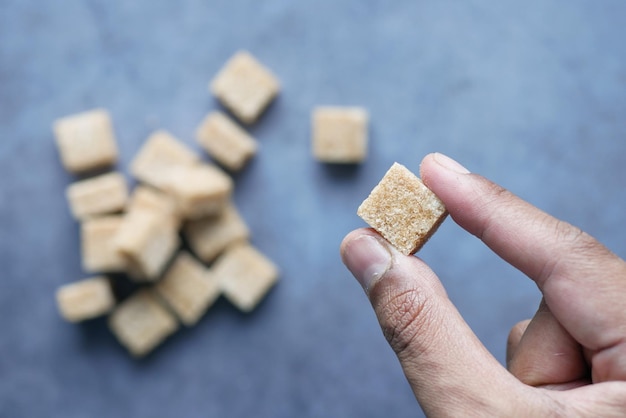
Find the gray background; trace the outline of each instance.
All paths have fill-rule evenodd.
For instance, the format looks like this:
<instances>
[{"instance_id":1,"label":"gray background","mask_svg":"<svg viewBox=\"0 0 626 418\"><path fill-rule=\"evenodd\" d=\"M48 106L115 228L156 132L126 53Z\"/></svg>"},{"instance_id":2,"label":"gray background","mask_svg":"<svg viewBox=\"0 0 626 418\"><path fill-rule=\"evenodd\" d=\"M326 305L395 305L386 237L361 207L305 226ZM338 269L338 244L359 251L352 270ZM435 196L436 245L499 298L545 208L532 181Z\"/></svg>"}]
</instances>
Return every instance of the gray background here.
<instances>
[{"instance_id":1,"label":"gray background","mask_svg":"<svg viewBox=\"0 0 626 418\"><path fill-rule=\"evenodd\" d=\"M1 0L0 5L0 403L0 416L269 417L410 417L419 415L418 406L360 288L341 264L337 250L344 234L364 224L355 216L356 208L394 160L417 172L421 157L434 150L450 154L475 172L486 175L541 208L590 232L621 256L625 256L626 177L626 2L619 0L454 1L290 0L242 1L47 1ZM79 326L65 323L58 316L53 296L57 286L81 278L77 224L70 218L63 190L73 179L60 165L50 128L53 119L97 106L111 111L122 155L119 167L124 170L151 130L164 127L196 149L192 133L205 113L219 106L207 92L207 83L234 51L247 48L276 73L282 83L282 93L251 132L260 141L260 154L237 178L236 201L253 232L253 242L282 268L281 281L254 314L242 315L222 299L195 328L180 332L142 362L131 359L99 319ZM534 285L448 219L421 254L441 278L460 311L491 352L503 362L506 335L513 323L532 315L540 297ZM368 161L358 167L332 167L318 164L310 157L310 110L318 104L362 105L371 111L371 146Z\"/></svg>"}]
</instances>

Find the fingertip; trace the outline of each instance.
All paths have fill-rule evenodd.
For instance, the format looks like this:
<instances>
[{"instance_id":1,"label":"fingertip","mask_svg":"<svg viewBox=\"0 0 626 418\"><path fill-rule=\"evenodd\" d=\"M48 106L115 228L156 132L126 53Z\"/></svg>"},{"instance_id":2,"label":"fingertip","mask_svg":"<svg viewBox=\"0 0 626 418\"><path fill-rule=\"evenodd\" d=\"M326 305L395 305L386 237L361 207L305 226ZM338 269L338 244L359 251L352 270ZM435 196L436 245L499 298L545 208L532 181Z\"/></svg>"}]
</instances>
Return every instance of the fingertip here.
<instances>
[{"instance_id":1,"label":"fingertip","mask_svg":"<svg viewBox=\"0 0 626 418\"><path fill-rule=\"evenodd\" d=\"M457 161L446 155L439 153L431 154L431 160L442 168L448 171L458 174L468 174L471 172L467 168L462 165Z\"/></svg>"},{"instance_id":2,"label":"fingertip","mask_svg":"<svg viewBox=\"0 0 626 418\"><path fill-rule=\"evenodd\" d=\"M425 185L439 196L440 192L453 185L458 182L461 176L470 173L468 169L455 160L441 153L431 153L424 157L420 166L420 176Z\"/></svg>"},{"instance_id":3,"label":"fingertip","mask_svg":"<svg viewBox=\"0 0 626 418\"><path fill-rule=\"evenodd\" d=\"M435 153L428 153L422 160L420 164L420 176L423 182L427 185L430 178L430 175L434 161L434 157Z\"/></svg>"},{"instance_id":4,"label":"fingertip","mask_svg":"<svg viewBox=\"0 0 626 418\"><path fill-rule=\"evenodd\" d=\"M378 234L374 231L369 229L359 229L348 234L344 239L341 245L341 253L342 261L351 272L367 293L373 284L380 279L391 266L392 252L387 242Z\"/></svg>"},{"instance_id":5,"label":"fingertip","mask_svg":"<svg viewBox=\"0 0 626 418\"><path fill-rule=\"evenodd\" d=\"M350 243L364 235L379 235L376 231L371 228L359 228L349 232L343 239L340 245L340 252L342 259L344 259L344 255L347 250Z\"/></svg>"}]
</instances>

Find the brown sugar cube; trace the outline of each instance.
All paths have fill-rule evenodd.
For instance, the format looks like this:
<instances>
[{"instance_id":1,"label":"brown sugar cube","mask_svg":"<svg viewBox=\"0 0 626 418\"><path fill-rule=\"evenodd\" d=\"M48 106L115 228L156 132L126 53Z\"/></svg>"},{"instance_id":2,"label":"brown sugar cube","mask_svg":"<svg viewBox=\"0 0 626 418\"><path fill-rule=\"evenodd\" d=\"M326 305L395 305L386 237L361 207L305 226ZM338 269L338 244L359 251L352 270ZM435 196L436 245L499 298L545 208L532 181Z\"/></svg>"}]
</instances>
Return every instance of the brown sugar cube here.
<instances>
[{"instance_id":1,"label":"brown sugar cube","mask_svg":"<svg viewBox=\"0 0 626 418\"><path fill-rule=\"evenodd\" d=\"M171 219L177 230L180 225L180 215L179 215L176 201L172 196L157 189L148 186L138 185L132 193L127 209L128 212L139 210L149 210L159 212Z\"/></svg>"},{"instance_id":2,"label":"brown sugar cube","mask_svg":"<svg viewBox=\"0 0 626 418\"><path fill-rule=\"evenodd\" d=\"M197 256L203 261L208 263L212 261L225 249L232 244L249 240L250 231L234 205L231 202L223 211L216 215L189 222L185 225L184 232L190 247Z\"/></svg>"},{"instance_id":3,"label":"brown sugar cube","mask_svg":"<svg viewBox=\"0 0 626 418\"><path fill-rule=\"evenodd\" d=\"M155 285L155 289L185 325L192 326L200 319L220 294L220 288L216 280L206 267L186 252L180 252L161 280Z\"/></svg>"},{"instance_id":4,"label":"brown sugar cube","mask_svg":"<svg viewBox=\"0 0 626 418\"><path fill-rule=\"evenodd\" d=\"M244 243L232 246L217 259L212 269L218 281L225 296L242 311L251 312L278 279L278 269L273 263L248 243Z\"/></svg>"},{"instance_id":5,"label":"brown sugar cube","mask_svg":"<svg viewBox=\"0 0 626 418\"><path fill-rule=\"evenodd\" d=\"M79 113L56 120L53 125L53 129L63 165L69 172L78 173L88 171L112 165L117 161L118 151L110 117L107 111L103 109L96 109L90 111Z\"/></svg>"},{"instance_id":6,"label":"brown sugar cube","mask_svg":"<svg viewBox=\"0 0 626 418\"><path fill-rule=\"evenodd\" d=\"M245 51L239 51L227 62L210 84L210 90L238 119L247 124L253 123L271 101L278 93L280 88L279 83L275 76L249 53Z\"/></svg>"},{"instance_id":7,"label":"brown sugar cube","mask_svg":"<svg viewBox=\"0 0 626 418\"><path fill-rule=\"evenodd\" d=\"M91 178L73 183L67 189L66 193L72 214L78 220L100 215L121 211L125 207L128 196L128 190L126 181L123 175L117 172L110 173Z\"/></svg>"},{"instance_id":8,"label":"brown sugar cube","mask_svg":"<svg viewBox=\"0 0 626 418\"><path fill-rule=\"evenodd\" d=\"M412 173L401 164L394 163L377 186L372 191L369 196L358 208L357 214L366 222L401 252L406 255L416 253L434 233L447 215L446 208L436 195L431 191Z\"/></svg>"},{"instance_id":9,"label":"brown sugar cube","mask_svg":"<svg viewBox=\"0 0 626 418\"><path fill-rule=\"evenodd\" d=\"M109 216L88 220L82 223L81 228L81 240L82 262L83 269L87 272L93 273L98 272L124 272L126 269L126 262L124 258L116 249L114 242L116 236L123 221L123 217L120 215L116 216Z\"/></svg>"},{"instance_id":10,"label":"brown sugar cube","mask_svg":"<svg viewBox=\"0 0 626 418\"><path fill-rule=\"evenodd\" d=\"M227 116L221 112L213 112L206 116L196 131L196 136L197 140L206 151L210 155L218 162L231 171L239 171L245 164L257 151L257 143L250 135Z\"/></svg>"},{"instance_id":11,"label":"brown sugar cube","mask_svg":"<svg viewBox=\"0 0 626 418\"><path fill-rule=\"evenodd\" d=\"M314 157L320 161L328 163L360 163L367 157L367 148L368 136L367 132L368 114L365 109L353 107L319 107L314 110L312 117L312 145Z\"/></svg>"},{"instance_id":12,"label":"brown sugar cube","mask_svg":"<svg viewBox=\"0 0 626 418\"><path fill-rule=\"evenodd\" d=\"M233 182L230 176L214 165L206 164L199 164L192 166L181 166L171 169L162 188L176 198L180 213L187 219L197 219L219 213L229 201L233 187Z\"/></svg>"},{"instance_id":13,"label":"brown sugar cube","mask_svg":"<svg viewBox=\"0 0 626 418\"><path fill-rule=\"evenodd\" d=\"M106 277L94 277L69 284L61 286L56 293L57 304L60 312L64 319L70 322L79 322L84 320L91 319L106 314L113 308L115 301L109 281Z\"/></svg>"},{"instance_id":14,"label":"brown sugar cube","mask_svg":"<svg viewBox=\"0 0 626 418\"><path fill-rule=\"evenodd\" d=\"M160 130L155 132L148 138L131 164L130 170L134 177L143 182L158 188L162 188L164 181L172 167L176 167L182 165L192 165L200 161L199 156L192 150L165 130Z\"/></svg>"},{"instance_id":15,"label":"brown sugar cube","mask_svg":"<svg viewBox=\"0 0 626 418\"><path fill-rule=\"evenodd\" d=\"M127 269L132 278L138 281L153 281L158 278L180 244L178 233L174 223L164 214L149 210L135 210L126 214L114 240L115 249L124 257L127 264Z\"/></svg>"},{"instance_id":16,"label":"brown sugar cube","mask_svg":"<svg viewBox=\"0 0 626 418\"><path fill-rule=\"evenodd\" d=\"M149 289L140 290L118 305L109 317L109 327L122 345L126 347L131 354L137 357L144 356L150 352L178 329L178 324L175 317L160 303L157 296Z\"/></svg>"}]
</instances>

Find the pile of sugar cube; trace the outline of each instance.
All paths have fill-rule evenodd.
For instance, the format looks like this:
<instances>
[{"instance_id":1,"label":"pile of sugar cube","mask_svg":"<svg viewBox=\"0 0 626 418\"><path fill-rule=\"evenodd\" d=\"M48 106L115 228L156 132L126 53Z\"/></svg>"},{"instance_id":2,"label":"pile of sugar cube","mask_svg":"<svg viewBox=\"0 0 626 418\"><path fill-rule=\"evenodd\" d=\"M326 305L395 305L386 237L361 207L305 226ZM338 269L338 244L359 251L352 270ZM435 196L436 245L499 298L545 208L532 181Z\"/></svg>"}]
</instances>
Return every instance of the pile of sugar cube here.
<instances>
[{"instance_id":1,"label":"pile of sugar cube","mask_svg":"<svg viewBox=\"0 0 626 418\"><path fill-rule=\"evenodd\" d=\"M134 356L145 356L177 330L180 323L193 327L221 294L244 312L252 311L277 281L278 270L274 263L249 243L250 231L232 201L233 181L228 172L240 171L257 151L257 141L225 113L214 111L202 120L196 132L196 140L217 164L205 161L193 150L166 131L160 130L150 135L130 165L130 172L139 183L131 193L126 179L120 171L111 171L78 180L67 188L67 197L72 214L81 225L82 270L95 276L61 286L56 295L59 311L67 321L76 322L107 315L110 329L120 342ZM118 160L118 150L110 116L104 109L97 109L61 118L54 123L53 129L63 165L71 173L83 175L112 168ZM247 52L239 52L230 59L210 84L210 91L245 125L254 122L278 93L280 86L274 75ZM124 273L139 285L138 290L118 304L113 292L111 273ZM192 252L181 248L181 231Z\"/></svg>"}]
</instances>

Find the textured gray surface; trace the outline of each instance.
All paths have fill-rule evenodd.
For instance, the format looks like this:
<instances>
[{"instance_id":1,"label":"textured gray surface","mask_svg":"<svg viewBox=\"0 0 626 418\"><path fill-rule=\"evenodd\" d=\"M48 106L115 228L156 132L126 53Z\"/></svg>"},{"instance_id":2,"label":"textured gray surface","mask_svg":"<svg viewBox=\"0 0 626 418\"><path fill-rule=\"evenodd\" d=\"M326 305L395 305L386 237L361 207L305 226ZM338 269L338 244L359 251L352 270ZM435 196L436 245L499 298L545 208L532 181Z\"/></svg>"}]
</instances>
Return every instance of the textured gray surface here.
<instances>
[{"instance_id":1,"label":"textured gray surface","mask_svg":"<svg viewBox=\"0 0 626 418\"><path fill-rule=\"evenodd\" d=\"M395 359L385 343L364 295L339 261L338 246L346 232L363 224L355 215L356 207L396 159L416 172L421 157L432 150L445 152L546 210L585 229L622 256L626 256L626 163L626 3L621 0L454 1L287 1L45 1L3 0L0 4L0 375L0 416L267 417L416 417L418 407ZM156 128L166 128L193 146L192 133L206 112L218 106L207 92L207 83L225 61L238 48L247 48L278 75L284 85L281 95L251 132L261 141L260 154L238 178L236 199L254 234L253 242L282 267L282 281L255 313L246 317L222 300L196 327L179 333L145 361L133 361L110 335L103 320L77 326L64 323L56 312L53 295L56 286L80 278L78 227L70 217L62 191L73 178L61 169L49 126L55 118L101 105L111 110L122 154L120 166L123 170L148 134ZM490 351L502 362L507 331L515 322L531 315L540 296L532 284L448 220L421 253L442 279L455 303ZM371 111L371 154L367 162L356 168L322 166L311 159L309 151L309 114L316 104L363 105Z\"/></svg>"}]
</instances>

